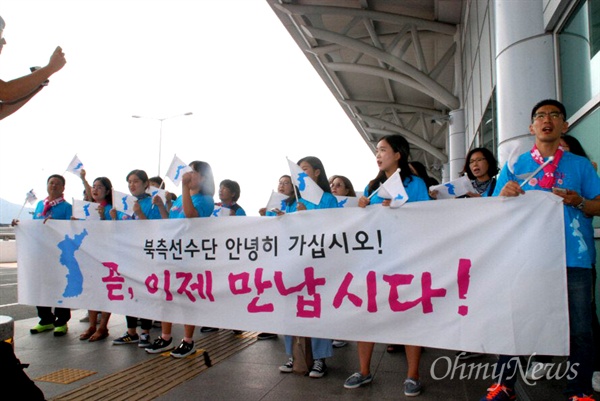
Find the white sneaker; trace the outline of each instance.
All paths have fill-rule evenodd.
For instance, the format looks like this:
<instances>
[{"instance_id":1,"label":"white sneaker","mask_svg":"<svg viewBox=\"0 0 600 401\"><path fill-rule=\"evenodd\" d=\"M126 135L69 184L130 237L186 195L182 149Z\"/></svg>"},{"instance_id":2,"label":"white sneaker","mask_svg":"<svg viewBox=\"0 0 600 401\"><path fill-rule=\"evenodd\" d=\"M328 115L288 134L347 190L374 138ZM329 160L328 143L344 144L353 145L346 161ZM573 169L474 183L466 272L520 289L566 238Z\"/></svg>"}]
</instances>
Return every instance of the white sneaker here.
<instances>
[{"instance_id":1,"label":"white sneaker","mask_svg":"<svg viewBox=\"0 0 600 401\"><path fill-rule=\"evenodd\" d=\"M530 366L526 373L526 378L529 380L536 381L544 378L549 371L553 364L549 363L537 362L533 361Z\"/></svg>"},{"instance_id":2,"label":"white sneaker","mask_svg":"<svg viewBox=\"0 0 600 401\"><path fill-rule=\"evenodd\" d=\"M593 371L592 384L593 390L597 392L600 392L600 371L595 371L594 373Z\"/></svg>"}]
</instances>

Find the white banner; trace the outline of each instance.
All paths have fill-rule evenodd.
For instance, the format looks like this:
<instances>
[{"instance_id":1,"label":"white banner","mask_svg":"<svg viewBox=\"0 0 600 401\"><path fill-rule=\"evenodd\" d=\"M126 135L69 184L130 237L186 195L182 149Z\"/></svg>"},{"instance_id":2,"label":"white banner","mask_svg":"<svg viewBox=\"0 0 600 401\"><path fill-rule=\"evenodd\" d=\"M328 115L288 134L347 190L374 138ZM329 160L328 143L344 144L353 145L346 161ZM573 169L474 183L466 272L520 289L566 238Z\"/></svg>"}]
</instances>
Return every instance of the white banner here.
<instances>
[{"instance_id":1,"label":"white banner","mask_svg":"<svg viewBox=\"0 0 600 401\"><path fill-rule=\"evenodd\" d=\"M278 217L238 217L230 219L182 219L126 221L23 221L16 227L20 304L45 305L99 310L177 323L315 337L406 344L498 354L568 354L568 316L565 265L563 207L559 197L547 192L531 191L517 198L477 198L408 203L398 210L376 205L366 208L332 209L297 212Z\"/></svg>"}]
</instances>

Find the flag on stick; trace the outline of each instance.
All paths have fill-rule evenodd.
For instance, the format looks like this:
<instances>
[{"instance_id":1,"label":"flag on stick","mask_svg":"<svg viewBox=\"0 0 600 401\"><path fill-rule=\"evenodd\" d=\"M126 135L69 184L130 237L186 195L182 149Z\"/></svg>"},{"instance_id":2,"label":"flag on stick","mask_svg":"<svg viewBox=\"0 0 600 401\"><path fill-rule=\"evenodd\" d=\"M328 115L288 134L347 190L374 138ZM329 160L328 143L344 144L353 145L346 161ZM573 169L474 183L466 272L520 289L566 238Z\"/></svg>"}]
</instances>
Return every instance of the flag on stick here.
<instances>
[{"instance_id":1,"label":"flag on stick","mask_svg":"<svg viewBox=\"0 0 600 401\"><path fill-rule=\"evenodd\" d=\"M183 174L189 171L193 171L193 169L185 163L175 155L174 155L173 159L169 168L166 174L167 177L173 182L176 187L180 185Z\"/></svg>"},{"instance_id":2,"label":"flag on stick","mask_svg":"<svg viewBox=\"0 0 600 401\"><path fill-rule=\"evenodd\" d=\"M32 204L37 200L37 196L35 194L33 189L32 189L26 194L26 198L25 201L22 206L16 218L17 220L20 218L20 214L21 214L24 208L27 203Z\"/></svg>"},{"instance_id":3,"label":"flag on stick","mask_svg":"<svg viewBox=\"0 0 600 401\"><path fill-rule=\"evenodd\" d=\"M166 205L167 200L166 195L166 190L158 188L150 185L146 191L152 198L155 196L159 196L162 200L165 205Z\"/></svg>"},{"instance_id":4,"label":"flag on stick","mask_svg":"<svg viewBox=\"0 0 600 401\"><path fill-rule=\"evenodd\" d=\"M211 217L226 217L231 216L231 209L223 206L219 206L215 205L215 207L212 213Z\"/></svg>"},{"instance_id":5,"label":"flag on stick","mask_svg":"<svg viewBox=\"0 0 600 401\"><path fill-rule=\"evenodd\" d=\"M79 177L80 175L81 170L84 168L83 164L80 160L76 154L68 166L66 171L71 173Z\"/></svg>"},{"instance_id":6,"label":"flag on stick","mask_svg":"<svg viewBox=\"0 0 600 401\"><path fill-rule=\"evenodd\" d=\"M32 188L26 195L26 203L28 203L32 205L37 201L37 197Z\"/></svg>"},{"instance_id":7,"label":"flag on stick","mask_svg":"<svg viewBox=\"0 0 600 401\"><path fill-rule=\"evenodd\" d=\"M297 164L288 159L287 160L289 165L292 181L293 184L299 189L302 198L314 204L318 205L320 202L324 192L317 184L317 183L310 178Z\"/></svg>"},{"instance_id":8,"label":"flag on stick","mask_svg":"<svg viewBox=\"0 0 600 401\"><path fill-rule=\"evenodd\" d=\"M280 193L276 191L272 191L272 193L269 199L268 203L266 207L267 210L275 209L284 210L286 206L285 201L288 197L287 195Z\"/></svg>"},{"instance_id":9,"label":"flag on stick","mask_svg":"<svg viewBox=\"0 0 600 401\"><path fill-rule=\"evenodd\" d=\"M101 207L99 203L73 199L72 210L73 217L78 219L89 220L101 220L101 216L98 212L98 208Z\"/></svg>"},{"instance_id":10,"label":"flag on stick","mask_svg":"<svg viewBox=\"0 0 600 401\"><path fill-rule=\"evenodd\" d=\"M401 169L397 169L395 173L390 176L380 187L378 191L381 198L387 199L391 199L390 208L398 208L408 201L408 196L404 187L399 173Z\"/></svg>"},{"instance_id":11,"label":"flag on stick","mask_svg":"<svg viewBox=\"0 0 600 401\"><path fill-rule=\"evenodd\" d=\"M464 195L469 192L476 192L476 191L468 177L469 176L464 175L456 179L443 184L432 186L428 189L431 191L437 191L436 199L446 199L459 197Z\"/></svg>"},{"instance_id":12,"label":"flag on stick","mask_svg":"<svg viewBox=\"0 0 600 401\"><path fill-rule=\"evenodd\" d=\"M354 196L339 196L335 195L336 198L338 202L338 207L346 208L353 207L358 207L358 197Z\"/></svg>"},{"instance_id":13,"label":"flag on stick","mask_svg":"<svg viewBox=\"0 0 600 401\"><path fill-rule=\"evenodd\" d=\"M137 199L135 196L129 195L125 193L117 191L113 189L113 206L116 210L128 215L129 216L133 216L134 210L133 212L133 207Z\"/></svg>"}]
</instances>

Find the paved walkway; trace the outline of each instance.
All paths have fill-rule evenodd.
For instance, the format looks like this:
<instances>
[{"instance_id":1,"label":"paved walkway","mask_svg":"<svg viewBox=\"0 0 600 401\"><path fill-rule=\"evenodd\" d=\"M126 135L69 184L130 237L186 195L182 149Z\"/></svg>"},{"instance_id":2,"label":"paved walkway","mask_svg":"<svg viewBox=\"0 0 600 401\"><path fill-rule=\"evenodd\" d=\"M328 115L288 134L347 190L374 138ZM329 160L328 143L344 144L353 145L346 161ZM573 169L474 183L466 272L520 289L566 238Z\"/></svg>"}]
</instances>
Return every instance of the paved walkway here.
<instances>
[{"instance_id":1,"label":"paved walkway","mask_svg":"<svg viewBox=\"0 0 600 401\"><path fill-rule=\"evenodd\" d=\"M245 333L238 337L228 330L221 330L216 333L196 333L195 341L208 355L200 352L179 361L165 355L151 355L134 345L112 346L111 339L125 332L125 317L113 314L109 327L111 336L103 341L91 343L77 339L88 325L78 321L86 313L76 309L69 325L69 333L64 337L53 337L52 332L31 335L28 330L37 323L37 318L15 321L15 348L17 356L22 362L31 364L26 372L42 390L48 400L192 400L297 401L339 400L387 400L410 399L402 394L402 382L406 375L405 353L388 354L383 343L376 346L372 362L373 382L367 386L350 390L343 387L344 380L358 368L358 362L355 342L334 351L335 355L327 361L329 369L325 377L317 379L279 372L278 366L287 360L282 335L275 340L256 341L256 333ZM425 401L479 401L491 381L475 374L470 364L492 365L497 359L490 355L468 361L452 372L449 362L454 360L454 351L427 348L423 353L421 372L424 391L417 399ZM551 401L564 399L561 392L565 382L541 380L535 386L519 389L520 400L538 400ZM180 325L174 325L174 338L181 338L183 329ZM160 329L154 328L151 332L152 340L160 334Z\"/></svg>"}]
</instances>

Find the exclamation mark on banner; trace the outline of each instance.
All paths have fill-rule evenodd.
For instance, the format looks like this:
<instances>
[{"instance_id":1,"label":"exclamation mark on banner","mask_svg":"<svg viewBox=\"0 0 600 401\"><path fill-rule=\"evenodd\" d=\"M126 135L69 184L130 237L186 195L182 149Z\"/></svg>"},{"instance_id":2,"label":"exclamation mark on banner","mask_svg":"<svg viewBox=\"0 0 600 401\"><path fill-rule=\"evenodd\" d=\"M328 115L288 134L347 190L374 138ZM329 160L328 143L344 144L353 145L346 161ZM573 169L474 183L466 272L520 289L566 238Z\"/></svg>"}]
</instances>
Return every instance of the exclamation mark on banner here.
<instances>
[{"instance_id":1,"label":"exclamation mark on banner","mask_svg":"<svg viewBox=\"0 0 600 401\"><path fill-rule=\"evenodd\" d=\"M466 299L466 295L468 291L470 282L470 275L471 261L468 259L460 259L459 262L457 276L458 291L459 299ZM464 316L468 314L468 306L464 305L460 305L458 308L458 314Z\"/></svg>"}]
</instances>

